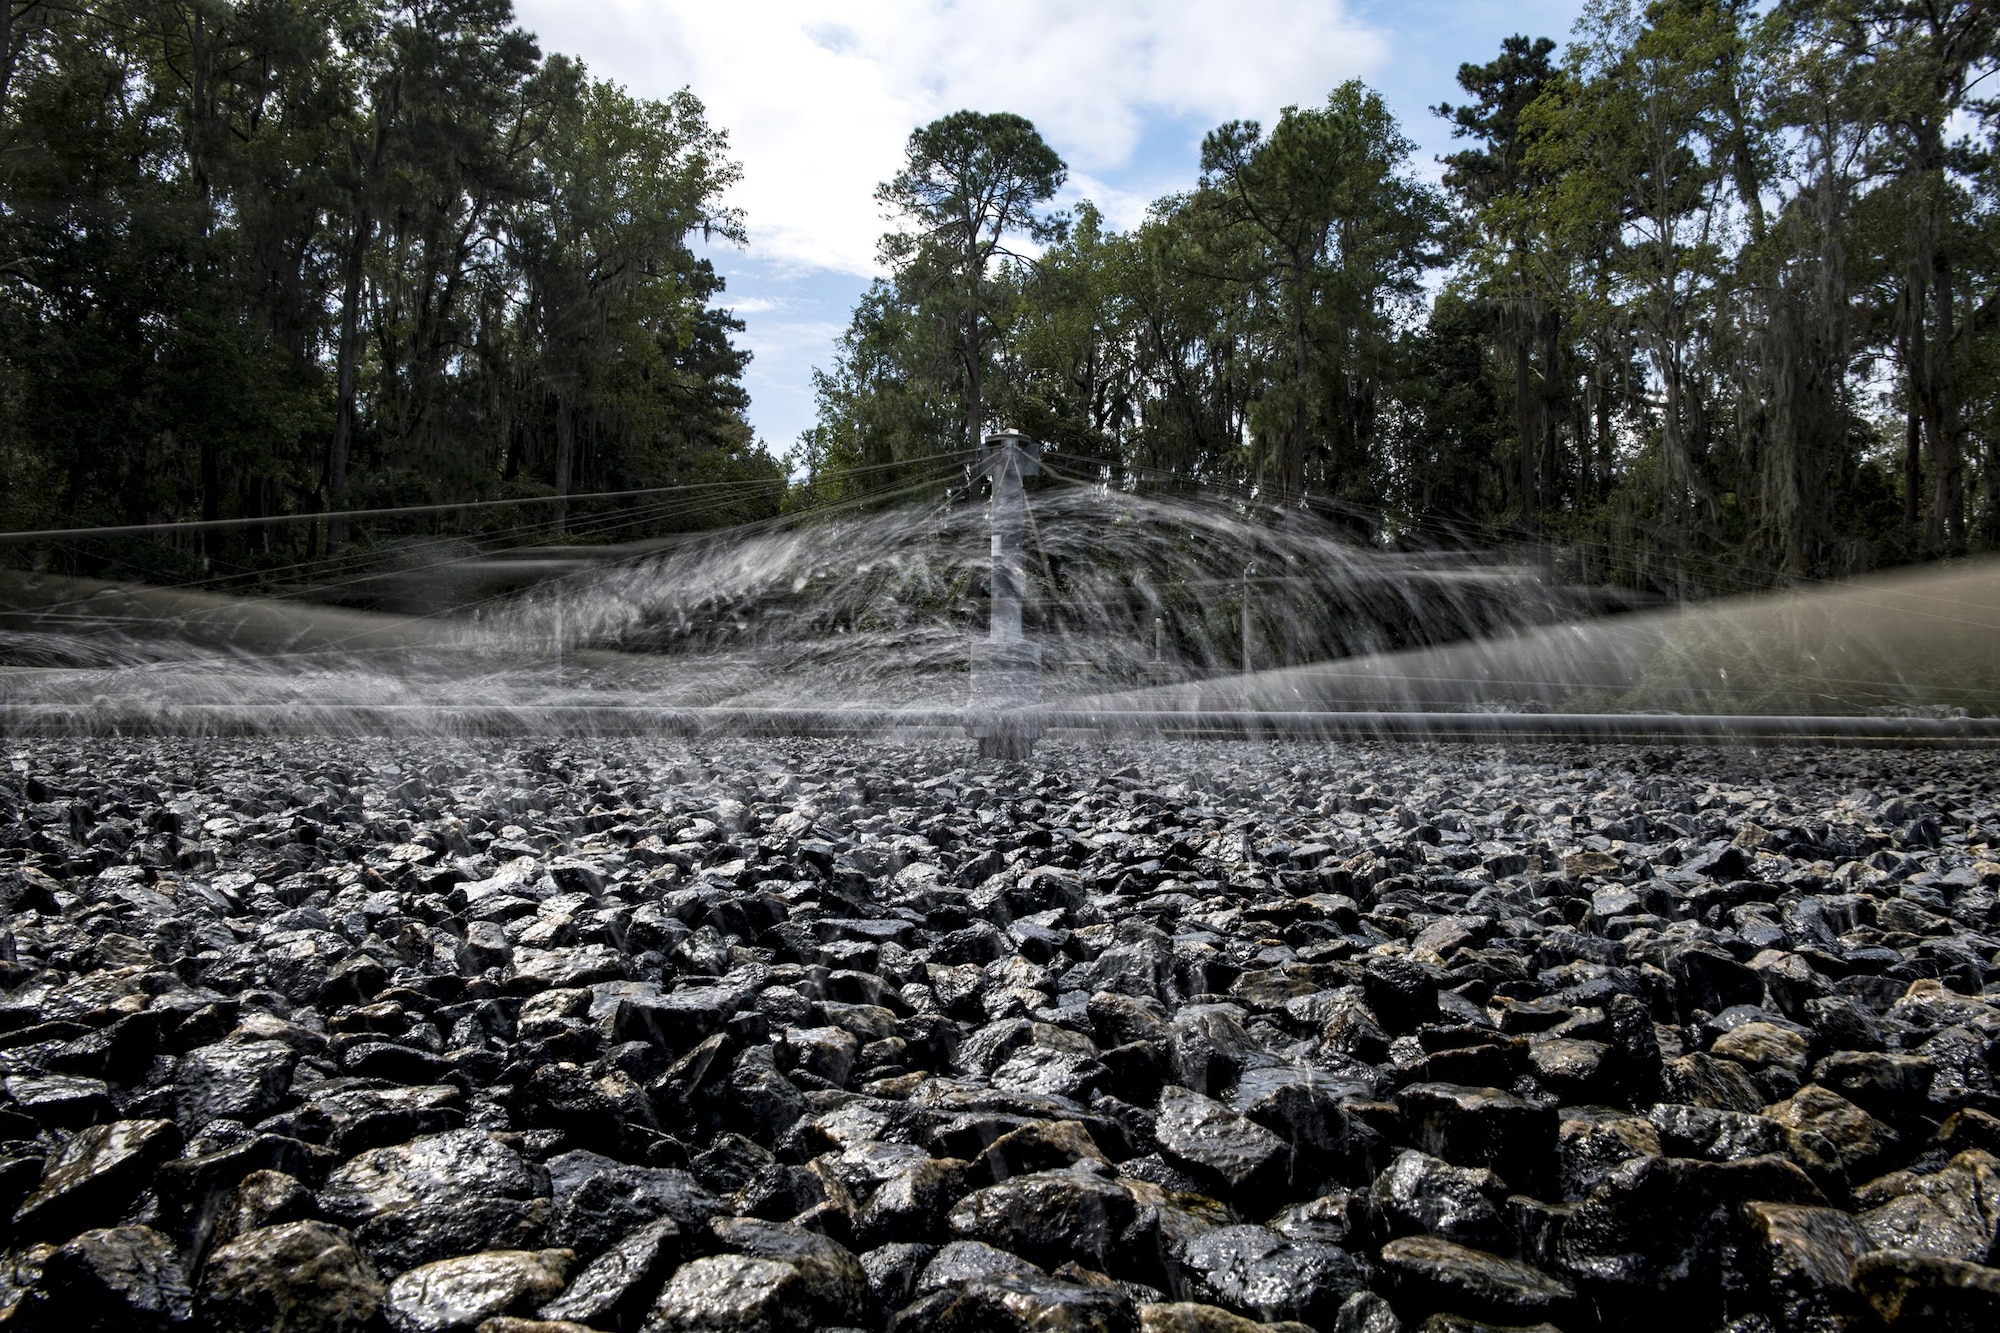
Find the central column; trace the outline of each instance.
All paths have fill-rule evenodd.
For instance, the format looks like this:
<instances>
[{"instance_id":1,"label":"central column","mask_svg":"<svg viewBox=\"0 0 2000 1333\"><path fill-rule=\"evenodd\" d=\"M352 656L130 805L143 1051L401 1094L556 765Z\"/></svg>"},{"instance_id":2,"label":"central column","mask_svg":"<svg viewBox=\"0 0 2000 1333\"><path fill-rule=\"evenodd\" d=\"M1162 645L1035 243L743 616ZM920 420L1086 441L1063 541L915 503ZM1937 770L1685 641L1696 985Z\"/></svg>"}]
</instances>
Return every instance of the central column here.
<instances>
[{"instance_id":1,"label":"central column","mask_svg":"<svg viewBox=\"0 0 2000 1333\"><path fill-rule=\"evenodd\" d=\"M1025 497L1021 479L1039 472L1039 445L1016 432L1002 431L981 441L978 467L990 479L991 589L988 635L972 644L970 705L974 716L970 731L979 738L982 758L1026 759L1040 728L1033 711L1041 701L1041 651L1023 635Z\"/></svg>"}]
</instances>

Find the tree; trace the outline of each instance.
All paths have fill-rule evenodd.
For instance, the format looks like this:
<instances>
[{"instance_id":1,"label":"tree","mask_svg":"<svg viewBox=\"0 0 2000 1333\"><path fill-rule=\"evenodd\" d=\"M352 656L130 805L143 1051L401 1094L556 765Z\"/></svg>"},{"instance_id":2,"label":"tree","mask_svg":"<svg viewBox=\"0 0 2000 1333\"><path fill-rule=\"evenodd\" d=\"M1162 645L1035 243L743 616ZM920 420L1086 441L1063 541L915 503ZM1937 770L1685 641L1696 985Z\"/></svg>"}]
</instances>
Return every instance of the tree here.
<instances>
[{"instance_id":1,"label":"tree","mask_svg":"<svg viewBox=\"0 0 2000 1333\"><path fill-rule=\"evenodd\" d=\"M959 111L912 132L903 167L875 196L914 229L885 235L880 249L884 263L937 324L963 375L964 449L978 444L985 424L982 381L996 328L993 316L1005 297L995 269L1005 261L1026 262L1008 243L1016 234L1041 243L1059 238L1064 227L1061 217L1036 211L1051 200L1066 178L1066 166L1026 119L1012 114Z\"/></svg>"},{"instance_id":2,"label":"tree","mask_svg":"<svg viewBox=\"0 0 2000 1333\"><path fill-rule=\"evenodd\" d=\"M1725 433L1716 375L1726 361L1735 246L1731 124L1723 110L1736 95L1726 89L1740 35L1733 13L1710 0L1664 3L1640 10L1629 0L1593 0L1582 19L1561 80L1528 109L1522 124L1536 138L1528 160L1545 175L1535 203L1560 256L1578 256L1610 237L1605 298L1594 314L1638 335L1658 391L1654 407L1661 515L1674 541L1685 549L1695 528L1718 529L1723 507L1712 448Z\"/></svg>"},{"instance_id":3,"label":"tree","mask_svg":"<svg viewBox=\"0 0 2000 1333\"><path fill-rule=\"evenodd\" d=\"M8 0L0 16L0 520L17 527L270 517L362 505L533 493L579 478L640 486L687 480L744 480L771 513L782 474L746 424L738 323L715 305L722 281L688 249L691 230L737 234L716 197L735 171L690 93L655 104L586 78L574 62L542 57L501 0ZM308 525L261 525L185 538L125 539L70 550L79 567L162 577L255 577L312 555ZM648 526L724 521L742 511L720 502ZM356 541L330 524L330 547ZM563 414L538 401L561 394Z\"/></svg>"},{"instance_id":4,"label":"tree","mask_svg":"<svg viewBox=\"0 0 2000 1333\"><path fill-rule=\"evenodd\" d=\"M1563 381L1561 300L1570 275L1554 272L1540 240L1531 202L1537 189L1547 186L1546 173L1530 159L1535 136L1523 129L1522 116L1550 85L1555 75L1554 41L1515 35L1504 39L1500 56L1485 65L1461 64L1456 81L1477 100L1460 106L1440 105L1435 111L1452 122L1454 137L1474 139L1477 145L1447 156L1444 181L1462 205L1478 299L1464 314L1484 316L1512 364L1511 398L1516 440L1515 492L1523 525L1530 528L1553 490ZM1537 386L1535 360L1539 350L1542 359Z\"/></svg>"},{"instance_id":5,"label":"tree","mask_svg":"<svg viewBox=\"0 0 2000 1333\"><path fill-rule=\"evenodd\" d=\"M1810 20L1850 68L1847 77L1871 119L1872 169L1886 181L1870 212L1894 213L1896 236L1883 235L1898 269L1896 334L1907 426L1904 458L1905 522L1915 528L1921 516L1923 546L1929 553L1963 545L1966 537L1965 505L1966 427L1963 405L1966 343L1962 333L1960 250L1967 237L1967 183L1978 172L1977 156L1951 138L1953 125L2000 54L2000 13L1984 0L1942 0L1918 5L1892 0L1824 0L1796 5L1802 21Z\"/></svg>"},{"instance_id":6,"label":"tree","mask_svg":"<svg viewBox=\"0 0 2000 1333\"><path fill-rule=\"evenodd\" d=\"M1413 306L1439 218L1433 196L1403 172L1411 147L1378 95L1353 80L1335 89L1320 109L1286 108L1267 140L1256 122L1230 121L1205 138L1202 154L1203 184L1192 201L1191 224L1223 234L1208 246L1219 274L1261 291L1272 367L1283 365L1252 408L1258 473L1287 497L1302 495L1310 478L1336 494L1366 497L1376 396L1395 311ZM1233 245L1236 261L1222 257Z\"/></svg>"},{"instance_id":7,"label":"tree","mask_svg":"<svg viewBox=\"0 0 2000 1333\"><path fill-rule=\"evenodd\" d=\"M695 261L686 244L693 233L742 241L741 218L717 202L741 171L727 156L726 138L707 124L703 105L685 88L665 103L639 100L612 84L590 79L581 64L558 56L545 64L529 97L546 103L529 193L507 212L506 242L525 287L520 317L530 326L524 343L537 351L524 376L547 403L554 430L553 486L557 497L567 496L575 470L578 427L585 422L617 435L639 426L647 413L619 392L633 359L652 364L666 345L694 333L680 326L691 312L683 292L705 301L719 288L711 270ZM566 507L559 499L553 520L557 532L565 525Z\"/></svg>"}]
</instances>

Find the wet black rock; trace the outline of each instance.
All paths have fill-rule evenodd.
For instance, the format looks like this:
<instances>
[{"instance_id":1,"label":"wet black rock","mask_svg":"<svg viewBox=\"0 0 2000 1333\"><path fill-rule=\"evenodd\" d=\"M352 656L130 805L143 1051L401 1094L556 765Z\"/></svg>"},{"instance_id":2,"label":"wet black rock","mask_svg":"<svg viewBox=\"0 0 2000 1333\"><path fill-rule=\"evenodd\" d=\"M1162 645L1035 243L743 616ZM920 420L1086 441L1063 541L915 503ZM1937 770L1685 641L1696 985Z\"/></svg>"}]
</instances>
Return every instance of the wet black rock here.
<instances>
[{"instance_id":1,"label":"wet black rock","mask_svg":"<svg viewBox=\"0 0 2000 1333\"><path fill-rule=\"evenodd\" d=\"M1264 1200L1282 1189L1290 1177L1294 1151L1286 1140L1216 1101L1185 1088L1169 1086L1161 1094L1154 1134L1162 1153L1169 1159L1212 1183L1223 1198Z\"/></svg>"},{"instance_id":2,"label":"wet black rock","mask_svg":"<svg viewBox=\"0 0 2000 1333\"><path fill-rule=\"evenodd\" d=\"M1316 1325L1330 1322L1342 1303L1354 1292L1366 1287L1371 1272L1367 1263L1338 1247L1313 1241L1294 1241L1264 1227L1240 1225L1216 1228L1185 1244L1178 1257L1190 1286L1204 1301L1262 1319L1296 1319Z\"/></svg>"},{"instance_id":3,"label":"wet black rock","mask_svg":"<svg viewBox=\"0 0 2000 1333\"><path fill-rule=\"evenodd\" d=\"M1431 1236L1414 1236L1395 1239L1381 1249L1380 1259L1401 1299L1418 1308L1445 1308L1518 1324L1541 1318L1564 1318L1576 1301L1571 1287L1528 1264Z\"/></svg>"},{"instance_id":4,"label":"wet black rock","mask_svg":"<svg viewBox=\"0 0 2000 1333\"><path fill-rule=\"evenodd\" d=\"M527 1248L547 1234L550 1210L549 1174L485 1130L463 1129L415 1139L406 1144L362 1152L332 1172L316 1197L324 1216L353 1230L361 1249L387 1272L398 1273L428 1262L494 1248Z\"/></svg>"},{"instance_id":5,"label":"wet black rock","mask_svg":"<svg viewBox=\"0 0 2000 1333\"><path fill-rule=\"evenodd\" d=\"M375 1328L387 1291L372 1264L358 1251L347 1231L317 1221L298 1221L244 1232L208 1253L196 1299L199 1318L215 1333L358 1333Z\"/></svg>"},{"instance_id":6,"label":"wet black rock","mask_svg":"<svg viewBox=\"0 0 2000 1333\"><path fill-rule=\"evenodd\" d=\"M389 1286L385 1310L389 1324L398 1333L444 1333L478 1324L491 1317L528 1309L561 1291L573 1256L568 1250L495 1250L427 1263L399 1275Z\"/></svg>"},{"instance_id":7,"label":"wet black rock","mask_svg":"<svg viewBox=\"0 0 2000 1333\"><path fill-rule=\"evenodd\" d=\"M2000 1269L1936 1256L1891 1249L1871 1251L1854 1261L1853 1284L1865 1295L1877 1316L1892 1330L1924 1330L1939 1333L1972 1333L1993 1328L2000 1317Z\"/></svg>"},{"instance_id":8,"label":"wet black rock","mask_svg":"<svg viewBox=\"0 0 2000 1333\"><path fill-rule=\"evenodd\" d=\"M663 1218L635 1229L588 1263L557 1299L545 1303L539 1311L541 1318L621 1328L636 1328L657 1292L682 1256L683 1234L672 1218Z\"/></svg>"},{"instance_id":9,"label":"wet black rock","mask_svg":"<svg viewBox=\"0 0 2000 1333\"><path fill-rule=\"evenodd\" d=\"M151 1180L154 1171L180 1149L182 1135L171 1120L124 1120L85 1129L68 1140L46 1163L39 1183L15 1212L14 1225L21 1234L42 1239L66 1235L93 1218L115 1217Z\"/></svg>"},{"instance_id":10,"label":"wet black rock","mask_svg":"<svg viewBox=\"0 0 2000 1333\"><path fill-rule=\"evenodd\" d=\"M1992 1326L2000 1247L2000 769L1984 754L1527 747L1501 752L1142 741L1094 752L1047 740L1030 765L969 763L962 746L829 741L463 743L448 760L414 742L21 743L0 779L0 900L11 913L0 947L0 1320L29 1327L62 1304L125 1327L631 1333L647 1329L1043 1329L1236 1333L1278 1318L1337 1333L1456 1333L1499 1327L1809 1333Z\"/></svg>"},{"instance_id":11,"label":"wet black rock","mask_svg":"<svg viewBox=\"0 0 2000 1333\"><path fill-rule=\"evenodd\" d=\"M831 1241L798 1228L746 1220L731 1220L718 1226L718 1239L733 1252L696 1259L680 1266L659 1294L644 1326L650 1333L683 1330L713 1333L738 1330L777 1333L852 1326L874 1321L873 1298L864 1269L852 1253Z\"/></svg>"},{"instance_id":12,"label":"wet black rock","mask_svg":"<svg viewBox=\"0 0 2000 1333\"><path fill-rule=\"evenodd\" d=\"M1404 1149L1379 1173L1372 1186L1373 1203L1394 1234L1419 1233L1491 1249L1511 1248L1513 1240L1497 1204L1506 1192L1500 1179L1488 1169L1457 1167L1416 1150Z\"/></svg>"},{"instance_id":13,"label":"wet black rock","mask_svg":"<svg viewBox=\"0 0 2000 1333\"><path fill-rule=\"evenodd\" d=\"M1217 1307L1196 1302L1159 1302L1141 1306L1139 1310L1140 1333L1310 1333L1307 1325L1293 1321L1266 1321L1251 1319Z\"/></svg>"},{"instance_id":14,"label":"wet black rock","mask_svg":"<svg viewBox=\"0 0 2000 1333\"><path fill-rule=\"evenodd\" d=\"M700 1235L722 1206L691 1173L680 1169L636 1166L579 1149L551 1158L547 1164L553 1203L551 1239L587 1258L597 1255L634 1230L662 1219L672 1220L684 1235Z\"/></svg>"},{"instance_id":15,"label":"wet black rock","mask_svg":"<svg viewBox=\"0 0 2000 1333\"><path fill-rule=\"evenodd\" d=\"M1105 1269L1138 1211L1130 1193L1119 1184L1082 1166L1016 1177L970 1193L949 1213L951 1233L1015 1253L1034 1263L1051 1267L1076 1258Z\"/></svg>"},{"instance_id":16,"label":"wet black rock","mask_svg":"<svg viewBox=\"0 0 2000 1333\"><path fill-rule=\"evenodd\" d=\"M44 1260L39 1280L20 1314L28 1329L87 1331L91 1333L145 1333L186 1327L193 1314L193 1298L183 1266L171 1240L145 1225L87 1230L68 1241Z\"/></svg>"}]
</instances>

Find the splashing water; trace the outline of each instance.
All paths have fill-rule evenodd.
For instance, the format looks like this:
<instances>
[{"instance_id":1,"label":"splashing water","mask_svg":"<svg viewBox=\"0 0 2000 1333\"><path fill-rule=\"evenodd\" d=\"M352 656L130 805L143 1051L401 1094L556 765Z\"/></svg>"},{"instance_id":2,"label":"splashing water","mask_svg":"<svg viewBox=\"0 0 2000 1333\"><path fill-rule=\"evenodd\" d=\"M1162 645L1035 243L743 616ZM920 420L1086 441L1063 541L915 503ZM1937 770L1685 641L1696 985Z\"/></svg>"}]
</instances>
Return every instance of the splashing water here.
<instances>
[{"instance_id":1,"label":"splashing water","mask_svg":"<svg viewBox=\"0 0 2000 1333\"><path fill-rule=\"evenodd\" d=\"M1100 708L1393 708L1867 712L1958 707L1989 714L2000 699L2000 595L1990 566L1634 615L1615 591L1566 587L1545 568L1486 554L1390 552L1361 545L1322 517L1221 499L1160 498L1071 483L1038 490L1030 500L1027 632L1044 647L1045 697ZM71 707L241 705L299 712L364 705L420 710L473 703L513 709L596 701L659 707L960 708L966 703L968 642L984 630L988 562L985 505L960 488L918 503L835 510L694 538L661 550L607 561L579 549L526 552L559 577L484 599L466 595L463 556L407 569L401 579L450 612L402 617L301 603L8 575L0 583L0 703Z\"/></svg>"}]
</instances>

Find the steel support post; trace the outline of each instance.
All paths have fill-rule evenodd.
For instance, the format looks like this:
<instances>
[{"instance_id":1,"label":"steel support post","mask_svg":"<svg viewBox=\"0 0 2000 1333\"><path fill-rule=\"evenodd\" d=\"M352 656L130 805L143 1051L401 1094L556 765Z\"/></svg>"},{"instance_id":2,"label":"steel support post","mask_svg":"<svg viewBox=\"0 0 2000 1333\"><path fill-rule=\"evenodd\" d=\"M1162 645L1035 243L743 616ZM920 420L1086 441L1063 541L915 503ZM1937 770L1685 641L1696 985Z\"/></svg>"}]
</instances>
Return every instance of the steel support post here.
<instances>
[{"instance_id":1,"label":"steel support post","mask_svg":"<svg viewBox=\"0 0 2000 1333\"><path fill-rule=\"evenodd\" d=\"M971 645L971 732L979 738L982 758L1026 759L1041 729L1035 712L1041 701L1041 648L1024 637L1022 605L1025 588L1024 536L1027 511L1022 479L1039 473L1039 445L1016 432L1004 431L986 438L981 444L978 468L990 478L991 592L988 635Z\"/></svg>"}]
</instances>

